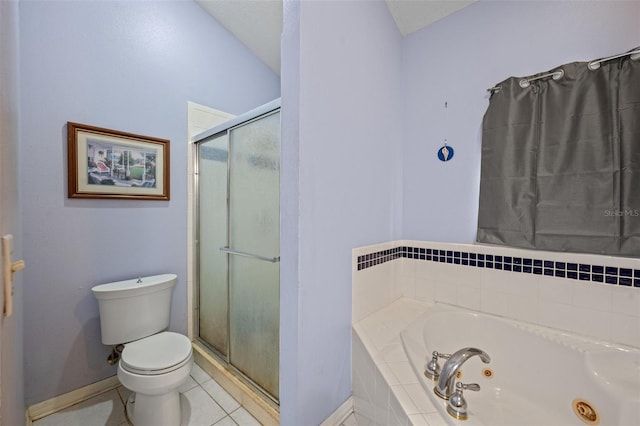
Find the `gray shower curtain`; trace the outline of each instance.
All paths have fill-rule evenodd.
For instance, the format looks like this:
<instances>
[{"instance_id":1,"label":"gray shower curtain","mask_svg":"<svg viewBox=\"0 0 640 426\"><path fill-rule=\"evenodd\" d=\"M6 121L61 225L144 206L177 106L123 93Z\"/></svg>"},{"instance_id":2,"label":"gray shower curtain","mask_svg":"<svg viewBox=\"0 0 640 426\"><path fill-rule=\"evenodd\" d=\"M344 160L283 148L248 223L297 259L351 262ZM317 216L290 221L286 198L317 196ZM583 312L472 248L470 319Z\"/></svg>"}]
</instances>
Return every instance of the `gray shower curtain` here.
<instances>
[{"instance_id":1,"label":"gray shower curtain","mask_svg":"<svg viewBox=\"0 0 640 426\"><path fill-rule=\"evenodd\" d=\"M481 175L477 242L547 250L595 253L635 256L640 255L640 60L631 60L627 57L606 62L598 70L590 70L585 62L567 64L552 70L564 69L564 76L558 80L545 78L534 81L525 89L519 85L520 78L513 77L499 83L500 90L493 93L483 122Z\"/></svg>"}]
</instances>

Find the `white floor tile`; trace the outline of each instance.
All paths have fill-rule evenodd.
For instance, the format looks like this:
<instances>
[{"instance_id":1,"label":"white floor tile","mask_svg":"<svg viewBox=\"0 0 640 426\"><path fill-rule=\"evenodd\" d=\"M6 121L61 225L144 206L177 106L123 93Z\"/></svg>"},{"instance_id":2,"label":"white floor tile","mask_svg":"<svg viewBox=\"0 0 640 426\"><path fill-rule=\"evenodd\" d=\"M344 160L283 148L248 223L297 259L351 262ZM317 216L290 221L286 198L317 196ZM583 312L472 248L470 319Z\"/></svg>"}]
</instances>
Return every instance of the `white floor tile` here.
<instances>
[{"instance_id":1,"label":"white floor tile","mask_svg":"<svg viewBox=\"0 0 640 426\"><path fill-rule=\"evenodd\" d=\"M65 426L72 425L95 426L118 426L126 422L123 405L118 394L115 390L111 390L88 400L33 422L33 426Z\"/></svg>"},{"instance_id":2,"label":"white floor tile","mask_svg":"<svg viewBox=\"0 0 640 426\"><path fill-rule=\"evenodd\" d=\"M197 383L201 384L211 379L211 378L201 367L194 363L193 366L191 373L191 377L193 377Z\"/></svg>"},{"instance_id":3,"label":"white floor tile","mask_svg":"<svg viewBox=\"0 0 640 426\"><path fill-rule=\"evenodd\" d=\"M259 422L236 401L200 367L194 364L191 376L180 388L183 413L182 426L260 426ZM120 386L115 389L33 422L33 426L128 426L124 405L131 393L130 389ZM344 426L358 426L349 424Z\"/></svg>"},{"instance_id":4,"label":"white floor tile","mask_svg":"<svg viewBox=\"0 0 640 426\"><path fill-rule=\"evenodd\" d=\"M236 424L231 417L227 416L221 420L214 424L214 426L237 426L237 422Z\"/></svg>"},{"instance_id":5,"label":"white floor tile","mask_svg":"<svg viewBox=\"0 0 640 426\"><path fill-rule=\"evenodd\" d=\"M224 409L226 413L231 413L240 407L240 404L225 390L216 382L212 379L201 384L202 388Z\"/></svg>"},{"instance_id":6,"label":"white floor tile","mask_svg":"<svg viewBox=\"0 0 640 426\"><path fill-rule=\"evenodd\" d=\"M188 391L197 386L198 386L198 383L192 378L194 377L189 376L186 382L178 388L179 393L184 393Z\"/></svg>"},{"instance_id":7,"label":"white floor tile","mask_svg":"<svg viewBox=\"0 0 640 426\"><path fill-rule=\"evenodd\" d=\"M236 423L240 426L262 426L248 411L241 407L234 411L231 416Z\"/></svg>"},{"instance_id":8,"label":"white floor tile","mask_svg":"<svg viewBox=\"0 0 640 426\"><path fill-rule=\"evenodd\" d=\"M127 388L123 386L118 386L120 387L116 388L117 391L124 406L125 405L126 407L126 403L128 399L132 392L132 391Z\"/></svg>"},{"instance_id":9,"label":"white floor tile","mask_svg":"<svg viewBox=\"0 0 640 426\"><path fill-rule=\"evenodd\" d=\"M227 416L223 409L199 386L188 391L181 395L182 413L182 426L210 426Z\"/></svg>"}]
</instances>

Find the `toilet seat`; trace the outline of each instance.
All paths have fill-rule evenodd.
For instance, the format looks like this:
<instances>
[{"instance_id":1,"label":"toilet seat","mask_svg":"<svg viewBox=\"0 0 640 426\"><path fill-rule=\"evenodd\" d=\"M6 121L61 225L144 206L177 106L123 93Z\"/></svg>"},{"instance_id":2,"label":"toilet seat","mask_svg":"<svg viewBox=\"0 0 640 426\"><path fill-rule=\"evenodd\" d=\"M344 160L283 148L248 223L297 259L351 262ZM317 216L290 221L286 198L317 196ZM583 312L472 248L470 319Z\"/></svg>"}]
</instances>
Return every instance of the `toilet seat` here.
<instances>
[{"instance_id":1,"label":"toilet seat","mask_svg":"<svg viewBox=\"0 0 640 426\"><path fill-rule=\"evenodd\" d=\"M191 343L187 337L181 334L170 332L163 332L126 344L120 359L120 366L128 372L140 375L158 375L167 373L177 369L189 362L192 358L192 348Z\"/></svg>"}]
</instances>

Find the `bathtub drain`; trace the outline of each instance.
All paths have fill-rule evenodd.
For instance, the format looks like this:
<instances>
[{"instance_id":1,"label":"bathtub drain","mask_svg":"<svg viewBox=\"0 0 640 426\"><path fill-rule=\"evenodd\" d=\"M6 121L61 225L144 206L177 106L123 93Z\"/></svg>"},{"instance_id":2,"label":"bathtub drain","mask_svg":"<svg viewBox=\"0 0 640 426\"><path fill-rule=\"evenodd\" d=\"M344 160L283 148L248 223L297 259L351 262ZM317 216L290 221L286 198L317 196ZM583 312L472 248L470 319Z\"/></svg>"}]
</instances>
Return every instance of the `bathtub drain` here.
<instances>
[{"instance_id":1,"label":"bathtub drain","mask_svg":"<svg viewBox=\"0 0 640 426\"><path fill-rule=\"evenodd\" d=\"M572 403L573 410L577 417L581 420L587 424L592 425L597 425L599 422L599 416L595 408L587 401L580 399L575 399Z\"/></svg>"}]
</instances>

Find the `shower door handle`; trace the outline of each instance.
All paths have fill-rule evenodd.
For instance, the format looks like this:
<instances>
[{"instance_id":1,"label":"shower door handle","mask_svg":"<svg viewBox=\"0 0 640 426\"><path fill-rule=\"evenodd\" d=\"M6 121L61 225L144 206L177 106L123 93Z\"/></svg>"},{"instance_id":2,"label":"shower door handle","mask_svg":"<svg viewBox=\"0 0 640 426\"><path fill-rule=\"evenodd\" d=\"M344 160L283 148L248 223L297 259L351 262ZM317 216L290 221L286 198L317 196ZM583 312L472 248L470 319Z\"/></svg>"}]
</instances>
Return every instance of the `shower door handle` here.
<instances>
[{"instance_id":1,"label":"shower door handle","mask_svg":"<svg viewBox=\"0 0 640 426\"><path fill-rule=\"evenodd\" d=\"M221 247L219 250L224 253L246 257L257 259L273 263L276 263L280 261L280 257L268 257L254 254L242 251L231 249L228 247Z\"/></svg>"}]
</instances>

